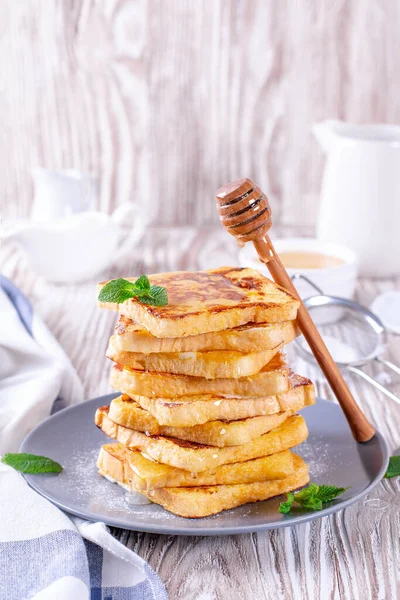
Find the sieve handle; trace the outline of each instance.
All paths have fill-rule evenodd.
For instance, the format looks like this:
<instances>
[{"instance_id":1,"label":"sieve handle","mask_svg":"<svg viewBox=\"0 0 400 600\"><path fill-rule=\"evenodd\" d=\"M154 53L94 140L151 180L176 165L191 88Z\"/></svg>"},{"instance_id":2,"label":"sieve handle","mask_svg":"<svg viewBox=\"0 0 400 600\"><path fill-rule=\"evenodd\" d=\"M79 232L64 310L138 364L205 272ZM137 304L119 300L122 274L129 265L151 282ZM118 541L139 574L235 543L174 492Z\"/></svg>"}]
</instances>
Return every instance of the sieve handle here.
<instances>
[{"instance_id":1,"label":"sieve handle","mask_svg":"<svg viewBox=\"0 0 400 600\"><path fill-rule=\"evenodd\" d=\"M380 391L388 397L393 400L400 405L400 398L387 389L383 386L377 381L368 375L360 369L356 367L350 366L345 367L350 371L358 375L371 384Z\"/></svg>"},{"instance_id":2,"label":"sieve handle","mask_svg":"<svg viewBox=\"0 0 400 600\"><path fill-rule=\"evenodd\" d=\"M389 361L386 360L379 357L377 357L374 359L387 367L396 373L400 375L400 368Z\"/></svg>"},{"instance_id":3,"label":"sieve handle","mask_svg":"<svg viewBox=\"0 0 400 600\"><path fill-rule=\"evenodd\" d=\"M315 290L319 295L323 296L325 294L324 293L321 288L314 283L311 279L301 273L298 273L298 272L291 275L291 280L294 281L298 279L304 280L307 284Z\"/></svg>"}]
</instances>

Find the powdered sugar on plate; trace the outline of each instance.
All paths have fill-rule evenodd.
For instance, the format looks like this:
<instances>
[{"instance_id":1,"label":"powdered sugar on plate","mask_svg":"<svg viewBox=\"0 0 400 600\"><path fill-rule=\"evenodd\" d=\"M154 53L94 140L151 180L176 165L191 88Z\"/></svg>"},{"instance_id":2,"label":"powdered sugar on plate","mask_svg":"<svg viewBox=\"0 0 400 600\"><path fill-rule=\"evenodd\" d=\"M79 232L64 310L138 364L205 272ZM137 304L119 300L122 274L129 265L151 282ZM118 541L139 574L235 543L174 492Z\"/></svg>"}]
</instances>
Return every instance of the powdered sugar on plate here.
<instances>
[{"instance_id":1,"label":"powdered sugar on plate","mask_svg":"<svg viewBox=\"0 0 400 600\"><path fill-rule=\"evenodd\" d=\"M292 449L295 453L302 457L309 467L310 480L319 484L332 484L331 478L332 476L332 444L327 443L325 436L321 436L311 435L307 440L297 447ZM339 467L343 461L343 456L336 449L335 462Z\"/></svg>"},{"instance_id":2,"label":"powdered sugar on plate","mask_svg":"<svg viewBox=\"0 0 400 600\"><path fill-rule=\"evenodd\" d=\"M99 474L96 465L99 449L94 448L89 451L77 449L73 451L68 463L59 477L65 490L74 496L77 502L95 512L101 512L105 510L110 513L124 515L131 514L138 518L144 519L151 514L151 519L160 519L165 520L176 519L176 516L169 513L161 507L150 502L142 505L131 502L131 494L116 483L112 483Z\"/></svg>"}]
</instances>

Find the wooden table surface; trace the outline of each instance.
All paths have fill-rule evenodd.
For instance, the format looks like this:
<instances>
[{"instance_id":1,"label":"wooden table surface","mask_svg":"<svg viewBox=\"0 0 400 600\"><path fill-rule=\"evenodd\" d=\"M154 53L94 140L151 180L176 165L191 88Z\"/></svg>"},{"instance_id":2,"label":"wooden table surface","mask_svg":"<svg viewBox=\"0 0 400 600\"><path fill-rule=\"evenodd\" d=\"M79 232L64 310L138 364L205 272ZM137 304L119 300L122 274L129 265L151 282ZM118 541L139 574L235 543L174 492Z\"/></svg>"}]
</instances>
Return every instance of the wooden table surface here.
<instances>
[{"instance_id":1,"label":"wooden table surface","mask_svg":"<svg viewBox=\"0 0 400 600\"><path fill-rule=\"evenodd\" d=\"M400 511L399 478L384 481L367 497L337 514L294 527L267 532L223 537L178 537L113 530L114 535L150 563L165 583L171 599L280 600L295 599L388 600L400 598ZM84 385L87 398L107 393L109 364L104 355L108 338L112 331L115 315L96 307L94 281L77 286L52 285L35 276L13 246L4 243L1 249L1 270L24 291L70 357ZM158 229L148 233L145 240L125 261L109 271L104 277L136 275L167 270L204 268L225 264L237 264L235 243L221 230L185 228L181 229ZM367 416L385 436L392 451L400 446L400 406L387 399L368 385L354 378L350 380L351 388ZM399 279L360 280L356 297L367 306L378 293L399 287ZM388 359L400 365L400 337L392 336L386 354ZM318 393L324 397L333 397L326 385L317 383ZM390 384L393 391L400 394L400 379L394 380Z\"/></svg>"}]
</instances>

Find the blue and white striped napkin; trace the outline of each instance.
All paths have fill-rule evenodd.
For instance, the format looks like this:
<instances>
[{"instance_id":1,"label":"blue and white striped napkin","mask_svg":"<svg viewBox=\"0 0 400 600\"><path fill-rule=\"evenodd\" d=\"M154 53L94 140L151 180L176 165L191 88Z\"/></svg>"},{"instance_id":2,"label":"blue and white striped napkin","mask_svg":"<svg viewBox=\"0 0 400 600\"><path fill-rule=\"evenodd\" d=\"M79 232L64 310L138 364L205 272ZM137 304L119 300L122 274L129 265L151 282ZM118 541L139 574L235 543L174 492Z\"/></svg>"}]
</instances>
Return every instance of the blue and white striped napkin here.
<instances>
[{"instance_id":1,"label":"blue and white striped napkin","mask_svg":"<svg viewBox=\"0 0 400 600\"><path fill-rule=\"evenodd\" d=\"M19 473L0 463L0 597L9 600L142 600L166 600L167 596L164 585L148 564L136 554L124 546L114 538L103 523L92 523L68 516L30 488ZM0 453L17 451L22 440L31 429L59 406L82 401L82 388L80 382L68 359L44 324L34 313L29 302L11 282L0 275Z\"/></svg>"}]
</instances>

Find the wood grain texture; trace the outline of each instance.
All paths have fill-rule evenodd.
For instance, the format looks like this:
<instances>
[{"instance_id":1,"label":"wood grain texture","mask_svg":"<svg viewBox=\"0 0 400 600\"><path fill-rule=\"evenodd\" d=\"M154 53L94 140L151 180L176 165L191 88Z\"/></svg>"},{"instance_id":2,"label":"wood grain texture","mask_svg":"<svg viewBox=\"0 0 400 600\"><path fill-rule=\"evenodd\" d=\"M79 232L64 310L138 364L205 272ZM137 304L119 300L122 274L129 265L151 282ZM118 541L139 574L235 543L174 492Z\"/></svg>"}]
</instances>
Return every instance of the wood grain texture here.
<instances>
[{"instance_id":1,"label":"wood grain texture","mask_svg":"<svg viewBox=\"0 0 400 600\"><path fill-rule=\"evenodd\" d=\"M275 222L307 224L315 223L323 157L309 130L312 123L331 116L358 122L372 121L400 122L398 94L400 3L390 0L279 0L37 0L26 2L3 0L0 28L0 103L2 119L0 151L5 167L0 185L0 210L6 217L27 216L32 200L31 167L39 165L51 168L75 168L96 173L99 178L99 208L109 211L126 200L140 200L159 225L215 223L214 191L225 182L244 176L250 176L269 194Z\"/></svg>"},{"instance_id":2,"label":"wood grain texture","mask_svg":"<svg viewBox=\"0 0 400 600\"><path fill-rule=\"evenodd\" d=\"M149 562L166 584L171 600L261 600L397 600L400 596L400 480L396 478L383 482L370 494L359 502L332 516L290 528L255 534L210 538L168 536L138 533L114 529L113 534ZM30 298L36 310L44 319L70 357L84 384L87 398L107 393L109 363L104 357L108 338L112 331L116 315L97 308L95 300L95 281L79 286L58 286L48 284L31 273L14 247L4 243L0 257L0 267ZM235 242L221 229L204 228L200 229L190 228L153 230L139 250L135 250L118 269L105 274L105 279L122 273L132 275L174 269L191 269L237 263ZM400 446L400 406L388 400L359 379L349 377L350 387L367 417L385 436L392 450ZM361 280L357 292L359 300L368 305L379 292L399 287L399 279ZM391 336L386 356L395 363L400 364L400 337ZM322 397L332 397L328 385L318 382L317 389ZM400 395L400 379L392 379L391 390Z\"/></svg>"}]
</instances>

